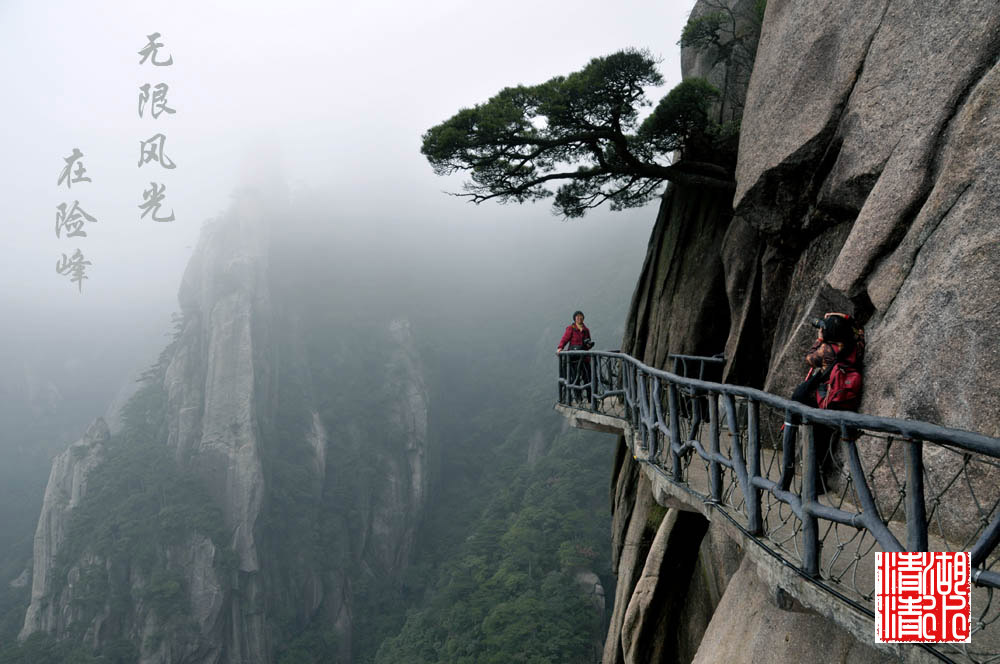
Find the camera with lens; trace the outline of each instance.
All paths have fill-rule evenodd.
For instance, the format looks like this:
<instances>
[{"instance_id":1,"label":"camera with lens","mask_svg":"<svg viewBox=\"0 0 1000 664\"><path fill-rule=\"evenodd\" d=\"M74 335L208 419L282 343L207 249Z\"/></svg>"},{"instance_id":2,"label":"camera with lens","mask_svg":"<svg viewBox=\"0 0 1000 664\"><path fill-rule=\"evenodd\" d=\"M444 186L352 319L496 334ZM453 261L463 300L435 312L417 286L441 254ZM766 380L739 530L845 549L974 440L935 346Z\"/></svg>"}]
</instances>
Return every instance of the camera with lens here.
<instances>
[{"instance_id":1,"label":"camera with lens","mask_svg":"<svg viewBox=\"0 0 1000 664\"><path fill-rule=\"evenodd\" d=\"M852 330L852 325L847 316L843 314L830 313L821 318L813 318L807 319L807 322L814 327L822 331L823 339L829 342L845 343L851 341L853 337Z\"/></svg>"}]
</instances>

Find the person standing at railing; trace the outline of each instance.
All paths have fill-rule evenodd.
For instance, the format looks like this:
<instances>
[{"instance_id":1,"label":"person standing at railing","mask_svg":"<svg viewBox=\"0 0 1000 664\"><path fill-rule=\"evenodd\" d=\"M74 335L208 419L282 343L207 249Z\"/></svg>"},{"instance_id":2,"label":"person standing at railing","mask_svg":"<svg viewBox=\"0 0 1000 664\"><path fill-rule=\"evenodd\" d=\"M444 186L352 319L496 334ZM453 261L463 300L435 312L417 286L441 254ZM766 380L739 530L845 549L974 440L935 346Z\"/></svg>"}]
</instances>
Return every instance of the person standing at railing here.
<instances>
[{"instance_id":1,"label":"person standing at railing","mask_svg":"<svg viewBox=\"0 0 1000 664\"><path fill-rule=\"evenodd\" d=\"M560 353L564 350L590 350L594 345L591 336L590 331L584 323L585 316L582 311L576 310L573 315L573 322L566 329L557 347L556 354ZM569 371L566 377L571 384L584 386L585 399L589 401L591 376L590 371L590 359L586 357L575 356L569 359ZM579 399L580 393L577 389L576 394Z\"/></svg>"}]
</instances>

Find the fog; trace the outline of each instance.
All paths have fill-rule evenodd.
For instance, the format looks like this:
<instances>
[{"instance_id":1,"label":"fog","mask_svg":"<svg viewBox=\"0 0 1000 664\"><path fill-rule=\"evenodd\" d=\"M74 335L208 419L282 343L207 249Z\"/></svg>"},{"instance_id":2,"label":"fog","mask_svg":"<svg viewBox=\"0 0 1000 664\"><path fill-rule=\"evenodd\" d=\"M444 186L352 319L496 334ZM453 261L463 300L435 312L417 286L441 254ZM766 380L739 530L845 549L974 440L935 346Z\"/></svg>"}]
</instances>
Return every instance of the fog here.
<instances>
[{"instance_id":1,"label":"fog","mask_svg":"<svg viewBox=\"0 0 1000 664\"><path fill-rule=\"evenodd\" d=\"M0 5L0 189L4 215L0 285L0 627L15 634L23 614L19 592L7 583L25 569L51 458L82 435L88 423L122 400L167 343L179 285L204 223L226 214L240 187L251 181L281 193L287 203L271 220L284 266L311 265L313 271L289 278L323 281L310 300L364 324L396 315L408 316L442 375L434 380L456 400L496 401L487 372L511 385L528 379L547 386L554 347L573 310L583 308L600 347L615 347L656 212L655 205L616 214L604 208L569 223L553 215L549 204L475 206L446 192L461 191L463 177L438 178L419 151L423 133L463 108L483 102L505 86L537 83L580 69L592 58L630 47L648 49L660 59L665 86L647 91L654 103L680 79L677 40L694 0L472 3L447 0L420 2L162 2L156 3L1 0ZM97 221L83 223L84 238L57 224L57 205L75 203ZM153 118L149 103L139 117L140 86L167 84L166 111ZM78 249L89 263L81 289L54 268ZM170 223L141 217L144 193L155 183L165 187L160 217L175 216ZM176 168L141 162L141 145L159 133L164 136L163 152ZM57 181L73 150L80 150L88 181ZM163 46L143 65L140 52L155 32ZM537 408L548 412L548 397L536 397ZM450 427L447 412L435 426ZM479 340L489 330L489 349Z\"/></svg>"},{"instance_id":2,"label":"fog","mask_svg":"<svg viewBox=\"0 0 1000 664\"><path fill-rule=\"evenodd\" d=\"M647 235L655 214L654 206L618 214L599 209L583 220L566 222L551 214L549 205L474 205L442 192L461 190L462 177L437 178L419 152L421 134L461 108L482 102L506 85L537 83L581 68L590 58L628 47L648 48L660 58L666 86L649 92L654 101L680 79L676 41L692 2L559 3L377 2L78 3L5 0L0 6L0 83L5 94L0 126L0 168L6 223L0 264L3 356L9 390L23 387L9 374L64 374L99 364L112 375L139 368L163 346L180 279L203 222L225 212L236 188L249 176L286 188L292 202L308 200L317 225L330 226L341 245L387 269L391 263L419 273L410 288L452 287L472 301L485 292L500 293L516 279L521 287L563 278L550 268L581 245L626 247L630 262ZM98 221L85 224L86 237L55 237L56 205L75 201ZM138 116L139 86L167 83L167 105L177 112ZM176 215L170 224L140 218L143 193L153 181L166 186L161 216ZM90 263L81 289L54 270L57 260L79 248ZM154 162L138 167L141 143L159 132L165 136L164 152L177 166L169 170ZM60 172L74 148L80 149L89 182L56 185ZM156 31L163 47L143 65L139 53ZM84 390L79 399L96 398L83 375L68 382ZM169 57L171 66L152 66Z\"/></svg>"}]
</instances>

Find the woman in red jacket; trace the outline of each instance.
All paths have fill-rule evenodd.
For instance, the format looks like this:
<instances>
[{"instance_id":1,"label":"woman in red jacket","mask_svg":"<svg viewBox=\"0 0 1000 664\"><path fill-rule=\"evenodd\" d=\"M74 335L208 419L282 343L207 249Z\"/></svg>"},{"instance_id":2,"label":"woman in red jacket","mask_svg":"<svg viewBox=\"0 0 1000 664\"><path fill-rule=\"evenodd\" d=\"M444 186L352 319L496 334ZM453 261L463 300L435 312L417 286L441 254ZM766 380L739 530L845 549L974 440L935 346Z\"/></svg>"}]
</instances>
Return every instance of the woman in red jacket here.
<instances>
[{"instance_id":1,"label":"woman in red jacket","mask_svg":"<svg viewBox=\"0 0 1000 664\"><path fill-rule=\"evenodd\" d=\"M562 351L569 344L568 350L589 350L593 345L590 336L590 331L584 324L584 315L582 311L576 311L573 315L574 322L567 326L563 335L557 347L557 353Z\"/></svg>"},{"instance_id":2,"label":"woman in red jacket","mask_svg":"<svg viewBox=\"0 0 1000 664\"><path fill-rule=\"evenodd\" d=\"M557 354L565 350L590 350L594 344L590 336L590 332L584 323L584 315L582 311L576 311L573 315L574 322L567 327L557 347ZM589 388L591 379L589 358L583 357L573 357L569 363L569 383L574 384L582 384L587 386L584 390L586 395L584 399L590 401L590 392Z\"/></svg>"}]
</instances>

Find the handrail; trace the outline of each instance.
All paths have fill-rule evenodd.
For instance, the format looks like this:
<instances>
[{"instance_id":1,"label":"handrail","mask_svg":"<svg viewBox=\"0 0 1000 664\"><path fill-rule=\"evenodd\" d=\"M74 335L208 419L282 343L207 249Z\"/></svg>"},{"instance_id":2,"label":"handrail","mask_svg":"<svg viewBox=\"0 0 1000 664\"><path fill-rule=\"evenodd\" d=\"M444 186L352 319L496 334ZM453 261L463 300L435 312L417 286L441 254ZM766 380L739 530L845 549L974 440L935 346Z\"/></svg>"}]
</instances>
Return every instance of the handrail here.
<instances>
[{"instance_id":1,"label":"handrail","mask_svg":"<svg viewBox=\"0 0 1000 664\"><path fill-rule=\"evenodd\" d=\"M1000 458L1000 439L960 429L954 429L919 421L868 415L846 411L836 411L812 408L791 400L752 388L704 381L680 376L666 371L655 369L624 353L603 351L563 351L559 354L567 357L576 355L620 358L645 373L665 381L693 389L710 391L752 399L801 416L811 422L838 427L862 428L897 434L905 438L917 438L938 443L956 445L967 450ZM715 358L702 358L708 360Z\"/></svg>"},{"instance_id":2,"label":"handrail","mask_svg":"<svg viewBox=\"0 0 1000 664\"><path fill-rule=\"evenodd\" d=\"M673 362L673 372L678 375L689 376L688 367L688 362L696 363L698 370L698 379L703 380L706 378L705 373L708 365L713 365L722 368L725 363L725 357L721 354L714 356L698 356L682 354L670 354L667 359Z\"/></svg>"},{"instance_id":3,"label":"handrail","mask_svg":"<svg viewBox=\"0 0 1000 664\"><path fill-rule=\"evenodd\" d=\"M974 586L990 590L987 611L979 616L978 630L1000 619L1000 608L992 605L992 589L1000 589L1000 574L990 567L1000 567L1000 487L994 479L1000 471L1000 438L920 421L814 408L754 388L711 382L651 367L623 352L590 350L559 353L559 403L619 420L637 460L655 466L661 477L741 522L741 529L781 550L787 563L812 579L845 583L852 573L855 595L870 604L874 590L874 573L869 591L858 588L858 567L875 548L888 551L946 549L971 550ZM722 365L724 358L671 355L675 368L687 369L694 362L701 377L707 364ZM691 484L694 460L705 463L708 484L702 490ZM764 431L775 431L784 422L780 436L767 441ZM827 478L831 463L838 474ZM932 455L930 467L924 464L925 455ZM844 551L855 548L853 559ZM965 652L970 661L982 661Z\"/></svg>"}]
</instances>

